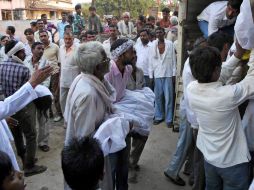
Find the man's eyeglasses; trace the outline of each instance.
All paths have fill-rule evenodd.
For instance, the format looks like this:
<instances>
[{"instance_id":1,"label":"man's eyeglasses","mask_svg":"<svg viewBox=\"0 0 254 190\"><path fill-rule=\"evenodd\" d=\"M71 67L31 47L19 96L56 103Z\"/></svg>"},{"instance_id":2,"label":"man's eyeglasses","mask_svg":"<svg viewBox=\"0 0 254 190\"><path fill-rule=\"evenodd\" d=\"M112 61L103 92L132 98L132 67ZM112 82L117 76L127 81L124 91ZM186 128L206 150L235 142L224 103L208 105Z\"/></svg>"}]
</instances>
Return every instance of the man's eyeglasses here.
<instances>
[{"instance_id":1,"label":"man's eyeglasses","mask_svg":"<svg viewBox=\"0 0 254 190\"><path fill-rule=\"evenodd\" d=\"M107 63L108 63L110 62L110 58L107 57L106 59L101 62L102 64Z\"/></svg>"}]
</instances>

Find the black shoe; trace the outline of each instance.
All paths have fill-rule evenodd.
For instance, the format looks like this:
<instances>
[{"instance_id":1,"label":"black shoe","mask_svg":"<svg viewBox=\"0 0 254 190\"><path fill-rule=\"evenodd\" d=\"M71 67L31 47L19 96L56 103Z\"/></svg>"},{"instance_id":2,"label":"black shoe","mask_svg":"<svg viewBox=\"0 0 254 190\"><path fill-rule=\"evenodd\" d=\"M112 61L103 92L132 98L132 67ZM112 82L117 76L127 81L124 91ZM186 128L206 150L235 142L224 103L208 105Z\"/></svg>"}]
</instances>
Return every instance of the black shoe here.
<instances>
[{"instance_id":1,"label":"black shoe","mask_svg":"<svg viewBox=\"0 0 254 190\"><path fill-rule=\"evenodd\" d=\"M161 123L162 122L164 121L162 120L154 120L153 123L153 125L157 125Z\"/></svg>"},{"instance_id":2,"label":"black shoe","mask_svg":"<svg viewBox=\"0 0 254 190\"><path fill-rule=\"evenodd\" d=\"M24 171L25 178L26 177L27 177L38 174L45 172L47 169L47 167L46 166L42 166L34 165L34 166L30 168L26 168Z\"/></svg>"},{"instance_id":3,"label":"black shoe","mask_svg":"<svg viewBox=\"0 0 254 190\"><path fill-rule=\"evenodd\" d=\"M179 132L179 127L174 127L173 130L173 132Z\"/></svg>"},{"instance_id":4,"label":"black shoe","mask_svg":"<svg viewBox=\"0 0 254 190\"><path fill-rule=\"evenodd\" d=\"M168 128L173 128L173 123L171 122L167 123L166 124Z\"/></svg>"},{"instance_id":5,"label":"black shoe","mask_svg":"<svg viewBox=\"0 0 254 190\"><path fill-rule=\"evenodd\" d=\"M185 186L185 182L181 177L177 176L176 179L175 179L170 176L165 172L164 171L164 175L169 179L175 184L181 186Z\"/></svg>"}]
</instances>

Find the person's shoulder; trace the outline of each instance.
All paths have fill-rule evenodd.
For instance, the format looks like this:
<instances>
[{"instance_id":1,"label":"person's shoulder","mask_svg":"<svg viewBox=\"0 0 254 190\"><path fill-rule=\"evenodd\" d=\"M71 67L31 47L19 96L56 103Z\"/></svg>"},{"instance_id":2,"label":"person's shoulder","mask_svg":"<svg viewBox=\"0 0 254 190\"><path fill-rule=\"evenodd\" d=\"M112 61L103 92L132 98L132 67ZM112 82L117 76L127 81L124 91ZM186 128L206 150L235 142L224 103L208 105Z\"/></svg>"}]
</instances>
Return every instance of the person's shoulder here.
<instances>
[{"instance_id":1,"label":"person's shoulder","mask_svg":"<svg viewBox=\"0 0 254 190\"><path fill-rule=\"evenodd\" d=\"M52 42L51 45L53 47L57 49L59 49L59 46L56 44Z\"/></svg>"},{"instance_id":2,"label":"person's shoulder","mask_svg":"<svg viewBox=\"0 0 254 190\"><path fill-rule=\"evenodd\" d=\"M110 38L104 41L103 42L102 44L105 45L110 43Z\"/></svg>"}]
</instances>

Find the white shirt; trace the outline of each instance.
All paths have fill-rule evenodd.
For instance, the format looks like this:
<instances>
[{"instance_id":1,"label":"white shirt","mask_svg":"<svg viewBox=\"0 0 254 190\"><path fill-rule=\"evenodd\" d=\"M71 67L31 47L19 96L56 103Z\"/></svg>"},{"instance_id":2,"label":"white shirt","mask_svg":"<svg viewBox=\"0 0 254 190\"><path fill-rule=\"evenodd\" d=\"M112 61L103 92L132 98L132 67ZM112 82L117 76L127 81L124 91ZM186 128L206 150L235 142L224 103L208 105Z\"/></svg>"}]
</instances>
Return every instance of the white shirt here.
<instances>
[{"instance_id":1,"label":"white shirt","mask_svg":"<svg viewBox=\"0 0 254 190\"><path fill-rule=\"evenodd\" d=\"M136 62L137 67L141 68L143 71L145 76L148 76L149 74L148 66L149 62L149 53L151 45L150 41L147 45L144 46L142 43L136 42L135 46L134 47L136 51L137 59L137 64Z\"/></svg>"},{"instance_id":2,"label":"white shirt","mask_svg":"<svg viewBox=\"0 0 254 190\"><path fill-rule=\"evenodd\" d=\"M35 32L34 35L35 42L41 42L39 36L39 30ZM52 44L52 35L48 30L47 32L49 37L49 40Z\"/></svg>"},{"instance_id":3,"label":"white shirt","mask_svg":"<svg viewBox=\"0 0 254 190\"><path fill-rule=\"evenodd\" d=\"M192 128L198 129L198 124L197 119L192 109L190 108L189 103L188 97L187 94L187 87L191 82L196 80L193 76L191 70L189 62L189 57L185 62L183 71L182 75L183 83L184 90L183 88L183 93L184 99L183 97L182 103L184 104L186 111L187 119L189 123L190 123Z\"/></svg>"},{"instance_id":4,"label":"white shirt","mask_svg":"<svg viewBox=\"0 0 254 190\"><path fill-rule=\"evenodd\" d=\"M60 39L59 42L59 47L65 44L64 39ZM76 38L75 37L73 43L78 45L80 42L80 40Z\"/></svg>"},{"instance_id":5,"label":"white shirt","mask_svg":"<svg viewBox=\"0 0 254 190\"><path fill-rule=\"evenodd\" d=\"M103 42L103 46L108 58L112 59L110 50L111 48L111 44L110 39L112 38L110 38L108 39ZM119 39L119 37L116 38Z\"/></svg>"},{"instance_id":6,"label":"white shirt","mask_svg":"<svg viewBox=\"0 0 254 190\"><path fill-rule=\"evenodd\" d=\"M148 67L149 73L149 78L160 78L176 76L176 58L174 46L172 42L167 40L165 40L165 50L163 54L162 55L159 53L158 44L158 40L156 40L156 41L152 43L152 45L150 49L150 53L148 54L149 58L149 63Z\"/></svg>"},{"instance_id":7,"label":"white shirt","mask_svg":"<svg viewBox=\"0 0 254 190\"><path fill-rule=\"evenodd\" d=\"M0 50L0 63L1 63L7 59L8 59L8 57L5 53L5 47L2 47Z\"/></svg>"},{"instance_id":8,"label":"white shirt","mask_svg":"<svg viewBox=\"0 0 254 190\"><path fill-rule=\"evenodd\" d=\"M130 38L134 37L133 34L134 32L135 34L135 30L134 25L131 21L129 21L127 26L124 21L125 20L120 20L122 21L119 21L117 25L118 27L119 33L120 31L121 36L124 36Z\"/></svg>"},{"instance_id":9,"label":"white shirt","mask_svg":"<svg viewBox=\"0 0 254 190\"><path fill-rule=\"evenodd\" d=\"M31 74L33 73L35 69L32 63L32 56L29 56L29 57L25 59L24 64L26 66L29 68ZM38 61L37 65L38 63L38 67L39 69L44 67L50 63L45 59L43 57ZM48 88L49 88L50 84L50 78L52 77L48 77L42 84Z\"/></svg>"},{"instance_id":10,"label":"white shirt","mask_svg":"<svg viewBox=\"0 0 254 190\"><path fill-rule=\"evenodd\" d=\"M246 77L240 82L234 85L223 85L231 75L239 60L234 56L232 56L227 63L223 63L220 78L217 82L205 83L199 83L196 81L191 82L187 88L187 90L190 106L195 113L199 124L199 130L197 138L197 146L203 154L206 161L215 166L220 168L224 168L247 162L249 163L250 157L245 135L243 129L239 112L238 107L241 104L247 99L254 97L254 87L253 83L254 77L254 64L253 62Z\"/></svg>"},{"instance_id":11,"label":"white shirt","mask_svg":"<svg viewBox=\"0 0 254 190\"><path fill-rule=\"evenodd\" d=\"M234 24L236 20L236 17L229 19L226 16L226 10L228 1L220 1L212 3L204 9L200 15L198 15L197 20L200 21L207 21L208 23L208 36L217 31L218 31L218 29Z\"/></svg>"},{"instance_id":12,"label":"white shirt","mask_svg":"<svg viewBox=\"0 0 254 190\"><path fill-rule=\"evenodd\" d=\"M75 52L78 48L79 45L77 44L73 44L70 48L70 50L67 54L65 45L62 45L59 50L59 57L58 59L61 64L61 68L60 83L60 87L69 88L70 88L71 85L74 79L80 74L80 70L73 58Z\"/></svg>"},{"instance_id":13,"label":"white shirt","mask_svg":"<svg viewBox=\"0 0 254 190\"><path fill-rule=\"evenodd\" d=\"M25 52L27 57L30 56L32 56L32 53L30 45L29 45L27 41L24 45L25 46L24 49L25 47Z\"/></svg>"}]
</instances>

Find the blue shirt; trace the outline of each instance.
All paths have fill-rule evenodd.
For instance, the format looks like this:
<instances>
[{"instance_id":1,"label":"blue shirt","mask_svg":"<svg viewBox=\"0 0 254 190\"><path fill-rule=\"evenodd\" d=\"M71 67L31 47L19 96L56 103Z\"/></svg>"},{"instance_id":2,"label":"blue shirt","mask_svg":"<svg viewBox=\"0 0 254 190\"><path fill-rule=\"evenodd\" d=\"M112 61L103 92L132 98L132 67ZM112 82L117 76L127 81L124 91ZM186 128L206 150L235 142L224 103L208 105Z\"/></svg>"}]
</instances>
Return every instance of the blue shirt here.
<instances>
[{"instance_id":1,"label":"blue shirt","mask_svg":"<svg viewBox=\"0 0 254 190\"><path fill-rule=\"evenodd\" d=\"M62 39L64 38L64 28L66 25L70 25L69 24L67 21L65 22L62 21L58 23L57 26L59 34L59 38Z\"/></svg>"}]
</instances>

